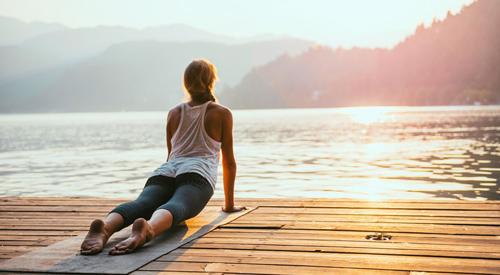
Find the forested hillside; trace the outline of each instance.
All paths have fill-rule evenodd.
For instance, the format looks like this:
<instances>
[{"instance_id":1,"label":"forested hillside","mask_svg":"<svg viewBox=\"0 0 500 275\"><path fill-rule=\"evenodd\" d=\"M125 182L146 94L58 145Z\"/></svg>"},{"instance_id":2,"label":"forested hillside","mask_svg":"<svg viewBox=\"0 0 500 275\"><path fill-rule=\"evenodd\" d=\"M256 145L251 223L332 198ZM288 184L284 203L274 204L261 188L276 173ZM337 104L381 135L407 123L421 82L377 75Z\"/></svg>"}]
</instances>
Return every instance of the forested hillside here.
<instances>
[{"instance_id":1,"label":"forested hillside","mask_svg":"<svg viewBox=\"0 0 500 275\"><path fill-rule=\"evenodd\" d=\"M371 105L444 105L467 104L500 104L500 0L479 0L466 7L457 15L450 14L442 21L435 20L430 26L418 26L414 34L405 39L392 49L369 49L357 48L347 49L323 47L315 47L296 57L283 56L272 62L257 68L244 77L241 83L233 88L224 91L223 102L232 107L241 108L312 107Z\"/></svg>"}]
</instances>

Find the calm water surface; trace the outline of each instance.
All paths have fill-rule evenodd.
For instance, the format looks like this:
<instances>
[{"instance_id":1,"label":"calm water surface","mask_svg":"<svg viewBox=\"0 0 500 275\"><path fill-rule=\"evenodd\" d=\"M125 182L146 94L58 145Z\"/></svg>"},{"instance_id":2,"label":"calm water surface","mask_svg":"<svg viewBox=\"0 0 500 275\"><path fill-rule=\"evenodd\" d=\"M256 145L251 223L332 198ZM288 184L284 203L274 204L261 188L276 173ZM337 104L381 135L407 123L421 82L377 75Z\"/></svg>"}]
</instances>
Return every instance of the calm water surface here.
<instances>
[{"instance_id":1,"label":"calm water surface","mask_svg":"<svg viewBox=\"0 0 500 275\"><path fill-rule=\"evenodd\" d=\"M235 154L238 162L236 197L307 197L373 199L430 199L434 198L467 199L499 199L500 159L500 106L484 107L424 107L245 110L234 111ZM30 195L118 197L133 198L140 192L149 174L166 159L165 135L164 128L166 112L150 112L128 113L87 113L0 115L0 195ZM215 196L223 198L221 170Z\"/></svg>"}]
</instances>

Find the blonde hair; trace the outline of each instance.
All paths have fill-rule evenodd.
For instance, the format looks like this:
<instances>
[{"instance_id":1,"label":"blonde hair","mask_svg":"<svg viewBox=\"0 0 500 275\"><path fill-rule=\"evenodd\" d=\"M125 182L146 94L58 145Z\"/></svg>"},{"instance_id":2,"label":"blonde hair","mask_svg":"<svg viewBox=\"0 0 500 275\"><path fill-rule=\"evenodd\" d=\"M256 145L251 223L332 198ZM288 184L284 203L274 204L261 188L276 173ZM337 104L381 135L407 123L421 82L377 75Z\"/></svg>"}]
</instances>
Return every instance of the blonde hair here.
<instances>
[{"instance_id":1,"label":"blonde hair","mask_svg":"<svg viewBox=\"0 0 500 275\"><path fill-rule=\"evenodd\" d=\"M184 89L189 95L192 100L200 102L212 101L215 102L216 100L214 93L215 81L218 80L217 70L214 64L209 61L205 59L198 59L192 61L185 70L184 74L183 85Z\"/></svg>"}]
</instances>

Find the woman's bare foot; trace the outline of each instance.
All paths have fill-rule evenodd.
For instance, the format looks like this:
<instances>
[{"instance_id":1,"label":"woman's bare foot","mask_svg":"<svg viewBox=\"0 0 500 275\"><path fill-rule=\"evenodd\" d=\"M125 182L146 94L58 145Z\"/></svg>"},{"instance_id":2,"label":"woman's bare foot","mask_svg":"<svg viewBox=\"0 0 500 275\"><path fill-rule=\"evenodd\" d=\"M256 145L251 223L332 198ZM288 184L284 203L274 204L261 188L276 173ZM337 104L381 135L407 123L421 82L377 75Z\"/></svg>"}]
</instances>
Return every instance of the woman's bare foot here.
<instances>
[{"instance_id":1,"label":"woman's bare foot","mask_svg":"<svg viewBox=\"0 0 500 275\"><path fill-rule=\"evenodd\" d=\"M151 227L145 219L140 218L135 220L132 227L132 231L130 237L122 241L116 245L110 250L109 255L120 255L130 253L134 251L142 246L153 238L153 232Z\"/></svg>"},{"instance_id":2,"label":"woman's bare foot","mask_svg":"<svg viewBox=\"0 0 500 275\"><path fill-rule=\"evenodd\" d=\"M82 255L91 255L96 254L102 251L104 246L109 238L109 235L105 228L105 224L101 219L96 219L91 223L89 231L87 235L81 245L81 249L80 251Z\"/></svg>"}]
</instances>

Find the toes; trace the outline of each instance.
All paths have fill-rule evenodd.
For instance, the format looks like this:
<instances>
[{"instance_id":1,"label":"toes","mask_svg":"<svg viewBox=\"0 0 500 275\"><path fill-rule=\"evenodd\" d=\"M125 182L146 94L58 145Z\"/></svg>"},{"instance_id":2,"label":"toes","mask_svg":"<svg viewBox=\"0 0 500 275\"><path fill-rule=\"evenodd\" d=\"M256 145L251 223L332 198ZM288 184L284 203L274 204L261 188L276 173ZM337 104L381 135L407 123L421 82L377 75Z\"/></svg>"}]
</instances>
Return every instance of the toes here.
<instances>
[{"instance_id":1,"label":"toes","mask_svg":"<svg viewBox=\"0 0 500 275\"><path fill-rule=\"evenodd\" d=\"M81 250L82 254L95 254L100 252L101 250L102 252L102 247L98 244L92 244L94 245L89 245L84 247L83 246Z\"/></svg>"},{"instance_id":2,"label":"toes","mask_svg":"<svg viewBox=\"0 0 500 275\"><path fill-rule=\"evenodd\" d=\"M117 248L115 247L109 251L109 254L112 255L122 255L127 253L128 249L124 248Z\"/></svg>"},{"instance_id":3,"label":"toes","mask_svg":"<svg viewBox=\"0 0 500 275\"><path fill-rule=\"evenodd\" d=\"M127 243L125 243L121 242L114 246L114 250L115 249L121 250L126 248L126 246L127 248L129 244Z\"/></svg>"},{"instance_id":4,"label":"toes","mask_svg":"<svg viewBox=\"0 0 500 275\"><path fill-rule=\"evenodd\" d=\"M123 254L122 251L126 249L128 245L125 243L121 242L117 244L109 251L110 256L111 255L116 255Z\"/></svg>"},{"instance_id":5,"label":"toes","mask_svg":"<svg viewBox=\"0 0 500 275\"><path fill-rule=\"evenodd\" d=\"M80 248L83 249L87 249L89 246L89 244L87 243L83 243Z\"/></svg>"},{"instance_id":6,"label":"toes","mask_svg":"<svg viewBox=\"0 0 500 275\"><path fill-rule=\"evenodd\" d=\"M121 255L125 253L121 250L111 250L109 253L109 255Z\"/></svg>"},{"instance_id":7,"label":"toes","mask_svg":"<svg viewBox=\"0 0 500 275\"><path fill-rule=\"evenodd\" d=\"M136 247L134 240L127 239L115 245L109 252L110 255L121 255L130 253L134 251Z\"/></svg>"},{"instance_id":8,"label":"toes","mask_svg":"<svg viewBox=\"0 0 500 275\"><path fill-rule=\"evenodd\" d=\"M84 255L88 255L92 254L93 249L90 247L83 247L80 249L80 253Z\"/></svg>"},{"instance_id":9,"label":"toes","mask_svg":"<svg viewBox=\"0 0 500 275\"><path fill-rule=\"evenodd\" d=\"M85 240L84 240L81 245L81 249L87 249L91 244L89 241Z\"/></svg>"},{"instance_id":10,"label":"toes","mask_svg":"<svg viewBox=\"0 0 500 275\"><path fill-rule=\"evenodd\" d=\"M101 251L98 249L88 249L84 250L80 250L80 253L83 255L91 255L99 253Z\"/></svg>"},{"instance_id":11,"label":"toes","mask_svg":"<svg viewBox=\"0 0 500 275\"><path fill-rule=\"evenodd\" d=\"M96 245L96 242L88 241L86 242L84 242L81 246L82 249L90 249L88 248L92 247Z\"/></svg>"}]
</instances>

